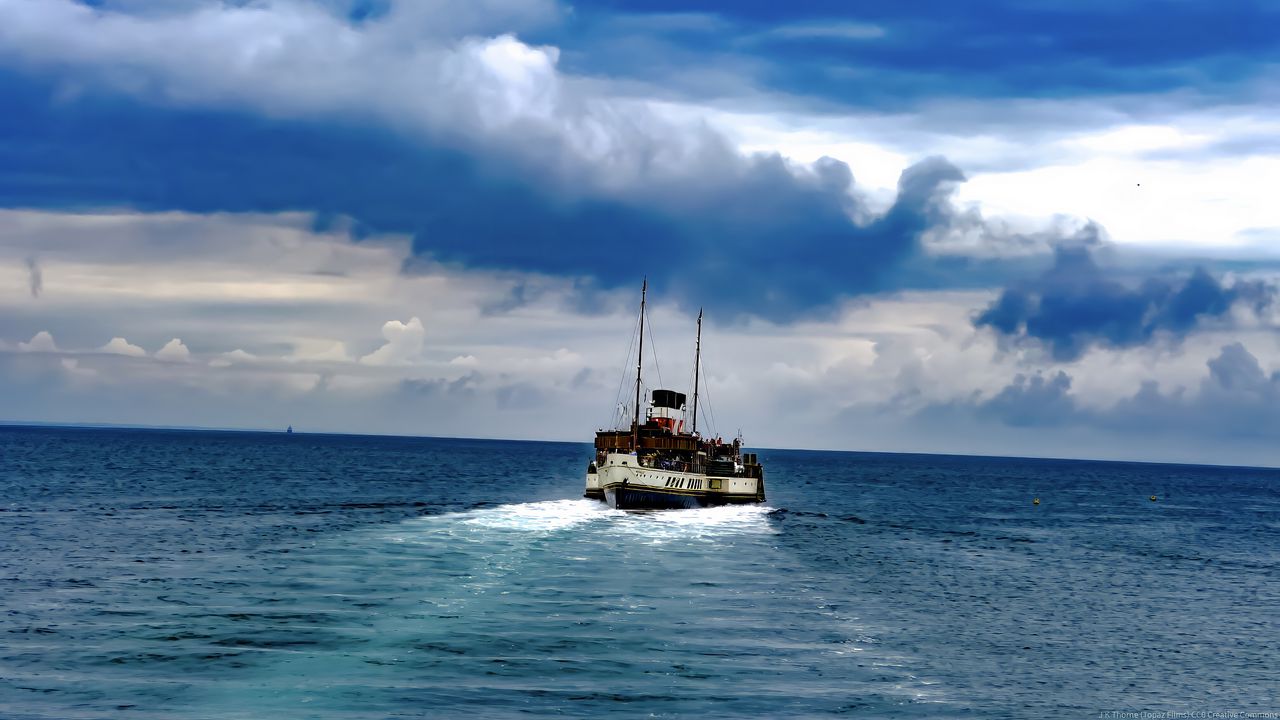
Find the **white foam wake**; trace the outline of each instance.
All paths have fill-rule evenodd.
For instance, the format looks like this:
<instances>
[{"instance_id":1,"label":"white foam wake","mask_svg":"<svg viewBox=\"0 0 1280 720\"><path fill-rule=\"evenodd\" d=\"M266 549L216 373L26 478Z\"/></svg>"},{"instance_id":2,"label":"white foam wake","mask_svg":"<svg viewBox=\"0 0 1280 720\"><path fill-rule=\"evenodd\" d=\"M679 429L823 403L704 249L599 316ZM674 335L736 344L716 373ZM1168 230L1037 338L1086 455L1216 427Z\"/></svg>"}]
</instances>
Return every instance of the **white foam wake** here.
<instances>
[{"instance_id":1,"label":"white foam wake","mask_svg":"<svg viewBox=\"0 0 1280 720\"><path fill-rule=\"evenodd\" d=\"M772 508L760 506L726 506L710 508L640 512L626 512L613 509L599 501L583 499L560 500L517 503L450 513L405 521L386 538L395 542L419 542L439 533L468 535L489 530L508 533L545 534L574 529L630 541L647 541L659 544L673 540L740 534L771 534L778 531L767 519Z\"/></svg>"},{"instance_id":2,"label":"white foam wake","mask_svg":"<svg viewBox=\"0 0 1280 720\"><path fill-rule=\"evenodd\" d=\"M567 500L544 501L503 505L491 508L483 508L459 513L440 516L442 520L449 517L466 525L507 530L539 532L551 532L565 529L610 517L624 514L600 502L586 499L565 499Z\"/></svg>"},{"instance_id":3,"label":"white foam wake","mask_svg":"<svg viewBox=\"0 0 1280 720\"><path fill-rule=\"evenodd\" d=\"M678 510L669 510L639 513L625 513L613 526L619 533L658 543L669 541L746 534L773 534L778 531L768 518L773 508L755 505L745 506L740 505Z\"/></svg>"}]
</instances>

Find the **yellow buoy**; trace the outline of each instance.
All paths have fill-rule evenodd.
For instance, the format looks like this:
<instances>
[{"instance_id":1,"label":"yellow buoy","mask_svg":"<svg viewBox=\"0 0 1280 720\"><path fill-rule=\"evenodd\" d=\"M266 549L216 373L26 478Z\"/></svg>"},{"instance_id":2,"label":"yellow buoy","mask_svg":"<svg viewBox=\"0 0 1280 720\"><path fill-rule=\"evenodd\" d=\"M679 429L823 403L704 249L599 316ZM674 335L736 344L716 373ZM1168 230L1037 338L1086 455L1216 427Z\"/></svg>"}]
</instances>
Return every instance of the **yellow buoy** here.
<instances>
[{"instance_id":1,"label":"yellow buoy","mask_svg":"<svg viewBox=\"0 0 1280 720\"><path fill-rule=\"evenodd\" d=\"M1037 507L1040 503L1040 499L1038 498L1034 498L1033 501L1033 505L1037 505Z\"/></svg>"}]
</instances>

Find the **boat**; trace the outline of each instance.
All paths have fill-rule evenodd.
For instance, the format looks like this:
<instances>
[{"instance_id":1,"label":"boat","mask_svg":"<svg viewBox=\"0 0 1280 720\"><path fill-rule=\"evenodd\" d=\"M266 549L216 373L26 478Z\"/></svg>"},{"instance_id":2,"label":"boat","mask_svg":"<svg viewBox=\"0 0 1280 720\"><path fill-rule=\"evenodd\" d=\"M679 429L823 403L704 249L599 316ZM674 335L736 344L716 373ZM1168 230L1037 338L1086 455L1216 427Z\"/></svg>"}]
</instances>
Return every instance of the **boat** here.
<instances>
[{"instance_id":1,"label":"boat","mask_svg":"<svg viewBox=\"0 0 1280 720\"><path fill-rule=\"evenodd\" d=\"M626 510L676 509L765 502L764 470L756 453L744 453L741 436L726 443L718 437L703 437L698 429L702 312L698 314L693 379L694 391L691 405L685 393L669 389L656 389L643 394L646 408L641 416L645 316L647 280L642 285L639 324L639 347L630 427L598 430L595 437L594 456L587 468L584 497L606 501L611 507Z\"/></svg>"}]
</instances>

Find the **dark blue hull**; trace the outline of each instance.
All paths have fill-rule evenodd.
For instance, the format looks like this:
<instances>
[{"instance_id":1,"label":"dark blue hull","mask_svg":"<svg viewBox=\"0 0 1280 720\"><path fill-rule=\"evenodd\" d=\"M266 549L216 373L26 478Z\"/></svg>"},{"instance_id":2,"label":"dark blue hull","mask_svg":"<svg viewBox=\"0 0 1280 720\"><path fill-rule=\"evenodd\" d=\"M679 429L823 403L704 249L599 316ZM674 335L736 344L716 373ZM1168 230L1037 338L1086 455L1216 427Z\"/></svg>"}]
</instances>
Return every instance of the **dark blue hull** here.
<instances>
[{"instance_id":1,"label":"dark blue hull","mask_svg":"<svg viewBox=\"0 0 1280 720\"><path fill-rule=\"evenodd\" d=\"M672 493L628 487L612 487L604 489L604 499L613 508L626 510L637 509L687 509L725 505L757 503L761 501L753 496L738 497L734 496L727 496L721 493Z\"/></svg>"}]
</instances>

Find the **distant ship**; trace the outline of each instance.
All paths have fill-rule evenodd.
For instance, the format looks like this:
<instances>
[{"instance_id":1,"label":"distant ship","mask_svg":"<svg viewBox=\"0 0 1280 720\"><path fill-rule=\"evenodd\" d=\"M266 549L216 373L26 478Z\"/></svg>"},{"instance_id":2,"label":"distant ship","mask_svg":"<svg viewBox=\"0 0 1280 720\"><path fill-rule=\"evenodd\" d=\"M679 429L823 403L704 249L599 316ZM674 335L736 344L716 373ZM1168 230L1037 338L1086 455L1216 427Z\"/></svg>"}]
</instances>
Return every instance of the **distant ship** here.
<instances>
[{"instance_id":1,"label":"distant ship","mask_svg":"<svg viewBox=\"0 0 1280 720\"><path fill-rule=\"evenodd\" d=\"M604 500L617 509L670 509L765 502L764 473L755 453L743 453L741 437L726 444L718 438L703 438L697 430L702 312L698 316L693 379L694 389L690 427L686 433L686 415L690 413L685 393L667 389L655 389L649 395L643 419L641 412L645 309L647 294L647 280L642 287L639 327L640 342L636 368L635 399L630 427L597 431L595 439L595 457L587 469L584 497Z\"/></svg>"},{"instance_id":2,"label":"distant ship","mask_svg":"<svg viewBox=\"0 0 1280 720\"><path fill-rule=\"evenodd\" d=\"M287 435L288 434L293 434L294 431L291 425L289 425L286 430Z\"/></svg>"}]
</instances>

